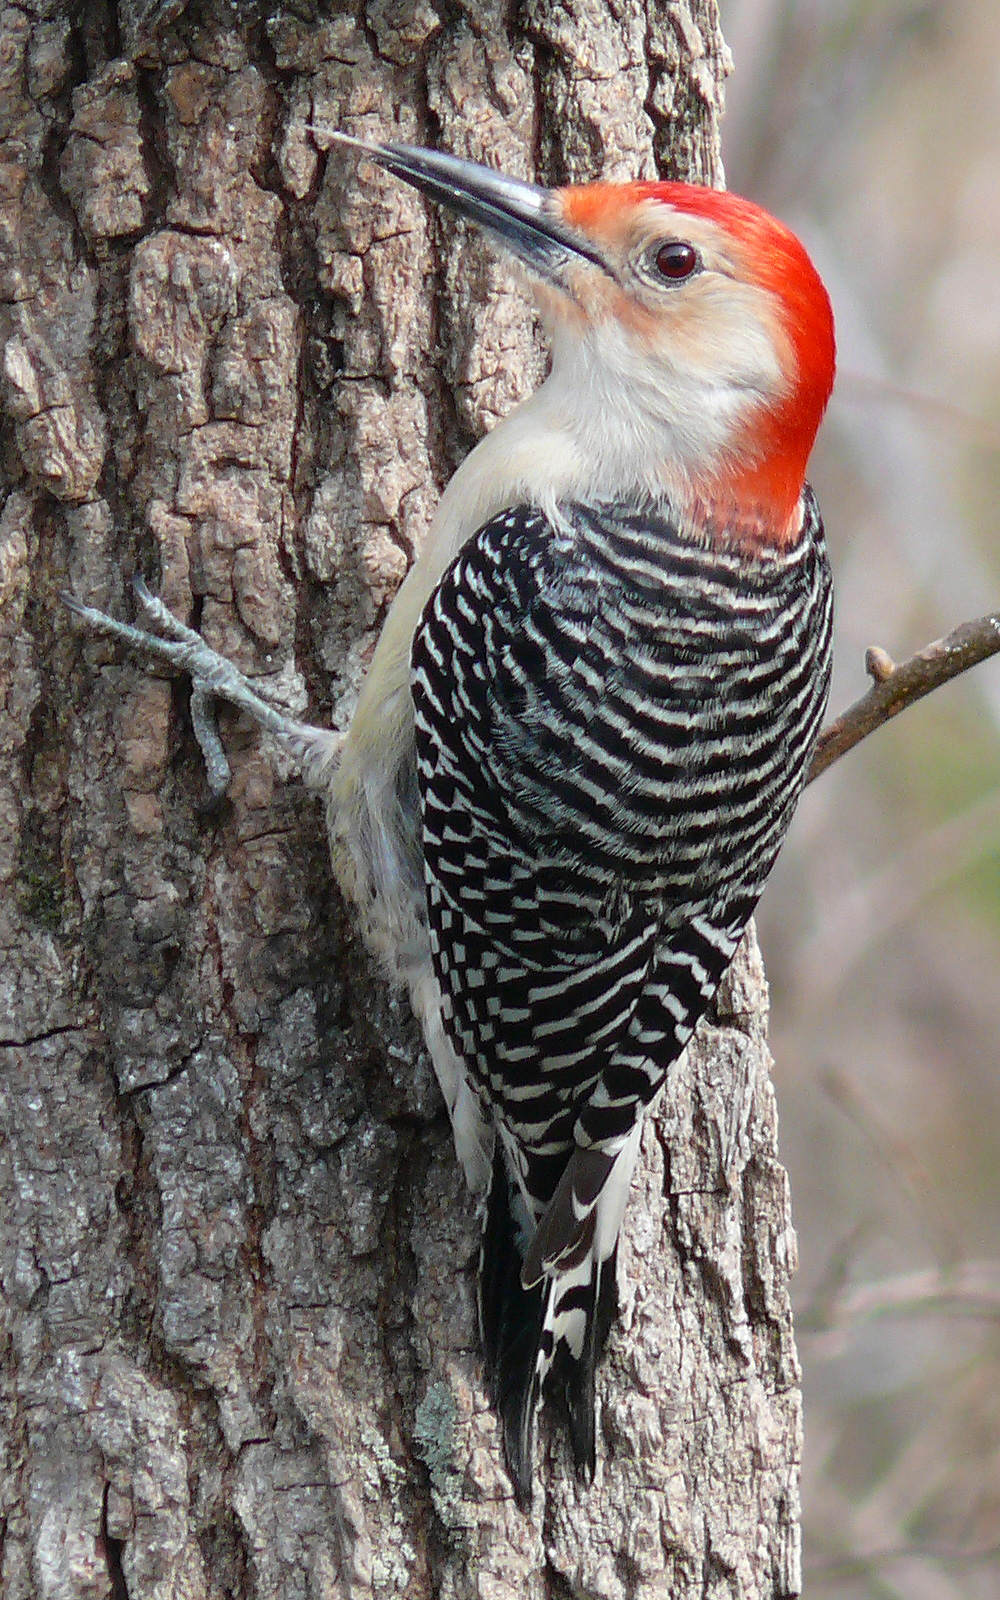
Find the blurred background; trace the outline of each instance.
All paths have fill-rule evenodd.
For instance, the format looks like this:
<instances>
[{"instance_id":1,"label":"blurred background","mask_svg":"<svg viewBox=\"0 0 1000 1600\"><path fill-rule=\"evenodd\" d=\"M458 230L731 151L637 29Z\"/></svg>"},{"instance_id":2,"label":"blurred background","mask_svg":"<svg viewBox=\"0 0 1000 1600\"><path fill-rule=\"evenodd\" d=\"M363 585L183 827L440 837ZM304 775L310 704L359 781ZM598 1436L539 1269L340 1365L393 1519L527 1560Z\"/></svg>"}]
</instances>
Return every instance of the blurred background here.
<instances>
[{"instance_id":1,"label":"blurred background","mask_svg":"<svg viewBox=\"0 0 1000 1600\"><path fill-rule=\"evenodd\" d=\"M806 1397L806 1594L869 1600L995 1600L1000 1594L1000 661L943 688L843 760L809 790L758 919L773 994L772 1034L784 1158L790 1170L802 1261L795 1288ZM839 587L835 712L865 691L864 649L878 643L898 661L966 619L1000 609L1000 14L995 0L722 0L722 21L735 61L723 133L728 185L773 208L804 236L831 290L838 322L841 376L810 473L823 507Z\"/></svg>"}]
</instances>

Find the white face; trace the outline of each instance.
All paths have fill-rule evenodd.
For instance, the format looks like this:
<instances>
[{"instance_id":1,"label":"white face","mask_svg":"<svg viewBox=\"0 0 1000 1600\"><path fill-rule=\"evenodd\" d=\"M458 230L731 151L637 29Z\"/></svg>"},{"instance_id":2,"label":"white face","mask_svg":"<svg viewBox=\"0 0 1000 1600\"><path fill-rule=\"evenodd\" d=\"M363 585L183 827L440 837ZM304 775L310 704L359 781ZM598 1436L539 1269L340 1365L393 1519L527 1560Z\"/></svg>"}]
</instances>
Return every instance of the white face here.
<instances>
[{"instance_id":1,"label":"white face","mask_svg":"<svg viewBox=\"0 0 1000 1600\"><path fill-rule=\"evenodd\" d=\"M721 457L751 465L755 454L755 420L790 396L795 380L795 357L773 295L754 280L742 246L709 219L683 214L656 200L631 209L626 223L601 229L600 245L609 273L583 260L572 265L563 291L545 282L538 293L553 339L553 385L579 427L586 427L591 448L612 453L619 472L627 457L646 468L655 459L664 473L696 479Z\"/></svg>"}]
</instances>

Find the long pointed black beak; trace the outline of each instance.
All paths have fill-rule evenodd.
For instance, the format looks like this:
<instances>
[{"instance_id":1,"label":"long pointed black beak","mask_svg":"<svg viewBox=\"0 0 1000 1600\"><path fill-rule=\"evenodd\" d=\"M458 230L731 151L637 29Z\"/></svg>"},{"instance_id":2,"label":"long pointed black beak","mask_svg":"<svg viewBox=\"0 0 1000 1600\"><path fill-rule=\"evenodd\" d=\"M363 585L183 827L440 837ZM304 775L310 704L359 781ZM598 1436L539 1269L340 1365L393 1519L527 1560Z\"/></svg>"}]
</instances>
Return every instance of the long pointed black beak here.
<instances>
[{"instance_id":1,"label":"long pointed black beak","mask_svg":"<svg viewBox=\"0 0 1000 1600\"><path fill-rule=\"evenodd\" d=\"M566 269L575 261L586 261L608 271L607 266L597 251L559 220L554 192L452 155L397 143L371 144L338 132L327 136L353 148L446 207L484 229L538 273L565 288Z\"/></svg>"}]
</instances>

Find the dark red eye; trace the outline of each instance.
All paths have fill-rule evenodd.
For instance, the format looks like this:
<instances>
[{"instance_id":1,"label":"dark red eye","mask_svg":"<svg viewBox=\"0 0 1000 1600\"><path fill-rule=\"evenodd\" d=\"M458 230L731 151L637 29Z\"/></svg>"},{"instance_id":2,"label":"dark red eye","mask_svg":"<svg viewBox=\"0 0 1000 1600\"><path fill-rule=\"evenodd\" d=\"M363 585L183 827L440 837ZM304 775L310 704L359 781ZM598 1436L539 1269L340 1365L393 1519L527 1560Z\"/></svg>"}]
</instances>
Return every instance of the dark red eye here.
<instances>
[{"instance_id":1,"label":"dark red eye","mask_svg":"<svg viewBox=\"0 0 1000 1600\"><path fill-rule=\"evenodd\" d=\"M697 252L690 244L682 241L670 241L659 248L655 258L656 270L662 278L674 282L681 281L691 276L699 264Z\"/></svg>"}]
</instances>

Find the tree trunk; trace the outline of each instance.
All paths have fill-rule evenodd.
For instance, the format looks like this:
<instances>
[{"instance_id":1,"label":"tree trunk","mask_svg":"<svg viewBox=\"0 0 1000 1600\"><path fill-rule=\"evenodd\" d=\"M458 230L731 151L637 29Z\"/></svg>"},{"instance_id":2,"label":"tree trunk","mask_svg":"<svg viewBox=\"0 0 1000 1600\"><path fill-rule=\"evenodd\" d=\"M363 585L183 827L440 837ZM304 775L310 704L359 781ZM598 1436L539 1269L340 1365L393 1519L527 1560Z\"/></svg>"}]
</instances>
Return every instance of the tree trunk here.
<instances>
[{"instance_id":1,"label":"tree trunk","mask_svg":"<svg viewBox=\"0 0 1000 1600\"><path fill-rule=\"evenodd\" d=\"M322 818L248 723L221 715L235 777L224 805L209 807L184 687L77 629L57 599L60 589L126 617L137 570L217 647L313 719L345 723L381 620L444 483L472 441L536 382L543 366L522 285L488 248L400 185L333 150L307 124L432 143L547 181L667 173L714 181L724 53L713 0L528 0L522 7L371 0L366 9L174 0L25 0L0 12L2 457L0 668L0 1178L2 1595L197 1600L207 1597L758 1597L798 1594L799 1393L786 1284L794 1253L764 1042L766 987L752 940L648 1127L623 1244L622 1314L599 1378L599 1477L590 1491L575 1481L560 1435L544 1421L533 1518L515 1508L481 1380L473 1306L478 1224L454 1159L446 1116L412 1021L364 952L329 877Z\"/></svg>"}]
</instances>

